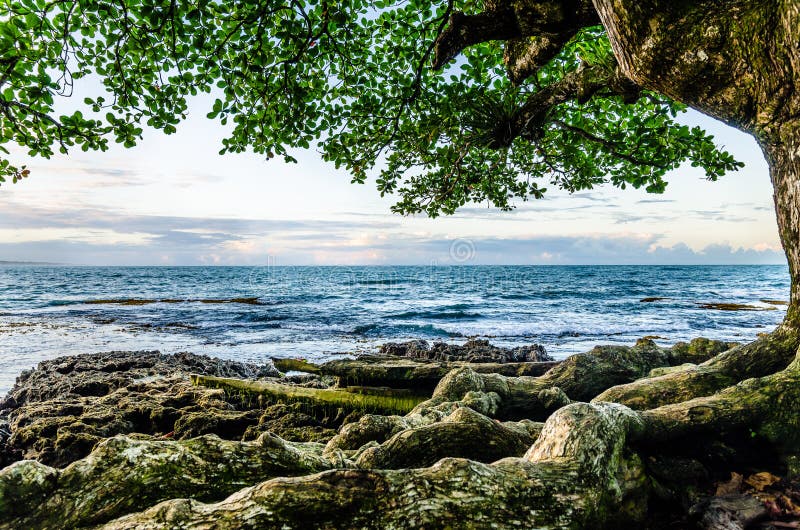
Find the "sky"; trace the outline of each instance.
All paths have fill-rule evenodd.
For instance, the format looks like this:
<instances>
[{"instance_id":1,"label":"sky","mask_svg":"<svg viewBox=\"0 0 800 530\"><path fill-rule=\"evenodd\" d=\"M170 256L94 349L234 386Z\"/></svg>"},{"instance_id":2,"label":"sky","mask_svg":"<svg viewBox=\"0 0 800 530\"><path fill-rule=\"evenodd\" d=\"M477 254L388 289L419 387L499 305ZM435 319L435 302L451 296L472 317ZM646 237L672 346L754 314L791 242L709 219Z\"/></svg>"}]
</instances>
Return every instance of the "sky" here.
<instances>
[{"instance_id":1,"label":"sky","mask_svg":"<svg viewBox=\"0 0 800 530\"><path fill-rule=\"evenodd\" d=\"M714 182L707 182L698 168L682 167L668 175L669 186L662 196L608 186L571 195L551 189L543 200L520 202L510 214L479 205L463 208L454 216L431 219L422 216L404 217L389 213L392 197L381 198L372 184L354 185L346 173L334 169L313 150L295 152L298 165L250 154L217 155L225 130L204 118L207 111L200 100L176 134L168 136L148 130L139 146L128 150L116 145L104 153L74 151L48 160L27 158L24 152L12 149L12 162L27 163L32 175L23 182L0 186L0 261L41 261L80 265L353 265L548 264L785 264L778 238L767 166L753 138L691 110L681 120L702 126L747 166Z\"/></svg>"}]
</instances>

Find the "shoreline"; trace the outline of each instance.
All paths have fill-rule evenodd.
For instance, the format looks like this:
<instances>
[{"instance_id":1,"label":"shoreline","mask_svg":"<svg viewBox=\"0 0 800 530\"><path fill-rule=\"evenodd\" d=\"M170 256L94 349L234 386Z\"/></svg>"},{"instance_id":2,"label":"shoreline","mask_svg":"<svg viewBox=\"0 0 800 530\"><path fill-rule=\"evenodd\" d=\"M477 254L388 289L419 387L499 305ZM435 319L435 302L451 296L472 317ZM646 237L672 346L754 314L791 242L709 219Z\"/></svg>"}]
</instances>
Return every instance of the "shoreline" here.
<instances>
[{"instance_id":1,"label":"shoreline","mask_svg":"<svg viewBox=\"0 0 800 530\"><path fill-rule=\"evenodd\" d=\"M0 514L0 528L78 528L103 524L112 529L129 514L139 513L167 500L187 497L206 502L221 500L247 486L256 486L270 477L302 476L330 469L417 467L431 466L445 454L418 449L401 457L393 450L385 454L374 451L391 440L362 444L361 439L380 418L414 418L418 411L442 401L436 395L450 374L467 372L502 378L529 374L528 380L559 381L559 392L545 395L538 408L495 410L496 422L485 424L486 436L507 440L501 445L470 444L459 449L465 457L484 463L524 453L541 431L541 420L570 401L588 399L604 386L677 369L687 362L700 362L733 345L701 338L666 349L645 338L630 347L604 346L563 361L553 361L534 347L507 351L479 340L459 346L431 345L418 341L385 345L382 355L318 364L280 360L258 365L189 354L168 355L155 352L112 352L59 358L41 363L35 370L23 373L12 391L0 403ZM606 379L588 385L587 395L576 393L579 386L587 387L586 369L608 364ZM418 397L406 405L407 395L391 389L402 386L412 388ZM461 411L489 411L477 401ZM223 461L226 471L219 475Z\"/></svg>"}]
</instances>

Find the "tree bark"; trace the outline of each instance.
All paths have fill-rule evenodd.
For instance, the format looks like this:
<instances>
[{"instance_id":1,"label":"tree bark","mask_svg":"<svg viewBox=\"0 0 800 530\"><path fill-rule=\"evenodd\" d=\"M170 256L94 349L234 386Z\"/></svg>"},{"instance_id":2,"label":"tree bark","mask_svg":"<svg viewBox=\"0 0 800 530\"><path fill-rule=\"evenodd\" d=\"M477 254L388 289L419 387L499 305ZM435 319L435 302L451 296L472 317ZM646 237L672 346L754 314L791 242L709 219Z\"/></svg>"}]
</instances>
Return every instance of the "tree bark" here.
<instances>
[{"instance_id":1,"label":"tree bark","mask_svg":"<svg viewBox=\"0 0 800 530\"><path fill-rule=\"evenodd\" d=\"M794 0L729 0L725 2L675 2L668 0L593 0L623 72L641 86L660 92L755 136L761 146L769 165L780 237L788 260L792 285L786 325L800 327L800 47L798 43L800 8Z\"/></svg>"},{"instance_id":2,"label":"tree bark","mask_svg":"<svg viewBox=\"0 0 800 530\"><path fill-rule=\"evenodd\" d=\"M381 529L414 528L486 528L498 525L520 528L597 528L615 520L639 521L646 510L647 480L638 457L627 450L625 441L640 434L642 424L637 415L625 407L613 404L573 404L558 411L546 423L543 434L522 458L507 458L489 465L462 459L446 458L429 468L414 470L336 470L306 477L271 480L245 490L217 504L206 504L184 499L164 502L146 511L119 519L104 526L104 530L180 528L190 529L323 528L358 528Z\"/></svg>"},{"instance_id":3,"label":"tree bark","mask_svg":"<svg viewBox=\"0 0 800 530\"><path fill-rule=\"evenodd\" d=\"M222 440L212 435L181 441L135 439L125 436L110 438L100 443L89 456L62 469L50 467L33 460L22 460L0 471L0 529L7 530L34 528L42 530L61 530L67 528L83 528L103 523L132 511L144 509L162 500L186 496L209 501L220 500L242 488L276 476L304 475L336 467L346 467L347 463L340 453L329 451L323 456L321 444L287 442L267 432L254 442L238 442Z\"/></svg>"},{"instance_id":4,"label":"tree bark","mask_svg":"<svg viewBox=\"0 0 800 530\"><path fill-rule=\"evenodd\" d=\"M800 112L795 112L794 120L784 123L776 138L763 142L762 146L770 168L770 175L774 190L774 200L780 236L788 261L791 278L791 297L786 319L788 323L800 328ZM800 111L800 105L796 109Z\"/></svg>"}]
</instances>

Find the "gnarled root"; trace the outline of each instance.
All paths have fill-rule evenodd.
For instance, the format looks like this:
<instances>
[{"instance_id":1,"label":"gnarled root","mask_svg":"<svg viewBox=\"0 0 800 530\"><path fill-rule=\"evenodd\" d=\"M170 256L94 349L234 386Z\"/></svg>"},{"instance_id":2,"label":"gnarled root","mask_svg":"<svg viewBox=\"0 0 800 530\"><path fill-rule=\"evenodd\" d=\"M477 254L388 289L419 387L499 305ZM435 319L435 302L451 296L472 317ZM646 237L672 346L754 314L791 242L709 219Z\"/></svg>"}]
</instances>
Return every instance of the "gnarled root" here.
<instances>
[{"instance_id":1,"label":"gnarled root","mask_svg":"<svg viewBox=\"0 0 800 530\"><path fill-rule=\"evenodd\" d=\"M0 472L0 509L12 527L58 527L98 524L130 512L104 526L108 529L186 528L337 527L400 528L427 526L488 526L499 521L506 526L553 528L582 528L636 523L644 519L651 493L665 486L647 475L650 464L644 460L668 446L688 446L687 441L747 434L785 455L800 454L800 358L781 371L715 390L703 387L709 395L639 411L618 403L569 403L590 393L581 387L581 380L593 389L647 375L652 369L704 358L726 346L707 342L666 349L642 341L633 348L599 348L586 356L576 356L544 376L515 378L460 369L447 374L431 397L404 416L364 416L356 423L346 424L328 444L292 444L267 435L253 445L207 437L181 442L157 442L115 438L102 444L88 457L60 471L31 462L21 462ZM724 378L782 362L757 360L757 347L788 349L798 336L782 330L778 336L728 351L702 366L725 367ZM683 367L634 383L644 396L659 392L665 378L693 370ZM544 415L557 408L545 423L497 421L523 414ZM606 394L633 388L631 384L609 390ZM193 452L191 443L211 446ZM225 495L250 484L230 498L219 500ZM319 472L311 476L289 478L285 476ZM225 466L209 467L213 461L227 462ZM148 465L151 452L158 464ZM264 477L284 476L259 483ZM135 448L147 443L147 452Z\"/></svg>"},{"instance_id":2,"label":"gnarled root","mask_svg":"<svg viewBox=\"0 0 800 530\"><path fill-rule=\"evenodd\" d=\"M430 466L442 458L451 457L467 458L480 462L492 462L508 456L522 456L538 437L543 425L528 420L501 423L491 419L467 407L461 407L437 423L401 431L382 444L368 448L357 458L356 465L361 468L382 469L394 469Z\"/></svg>"},{"instance_id":3,"label":"gnarled root","mask_svg":"<svg viewBox=\"0 0 800 530\"><path fill-rule=\"evenodd\" d=\"M436 387L432 398L418 405L406 416L365 416L357 423L345 425L329 444L331 448L354 450L371 441L381 443L405 429L420 427L439 421L457 406L467 406L487 416L512 419L545 419L554 411L568 404L573 400L588 400L598 393L620 383L628 382L646 375L655 368L708 359L714 355L731 347L730 343L697 339L689 343L680 343L671 348L661 348L649 340L641 340L633 347L610 346L598 347L585 354L574 355L541 377L507 377L497 374L481 374L467 368L452 370Z\"/></svg>"},{"instance_id":4,"label":"gnarled root","mask_svg":"<svg viewBox=\"0 0 800 530\"><path fill-rule=\"evenodd\" d=\"M796 412L800 403L800 357L781 372L741 382L714 395L640 412L616 403L574 403L558 410L547 420L538 439L521 458L506 458L489 465L461 459L446 458L429 468L396 470L336 470L301 478L275 479L246 489L217 504L204 504L196 501L172 500L110 523L103 528L110 530L174 527L189 528L254 528L264 526L306 527L310 525L328 527L402 528L451 525L481 527L501 520L507 526L550 528L581 528L633 523L644 519L650 494L649 483L638 449L699 436L720 435L747 427L775 447L796 451L800 446L800 424ZM407 436L423 452L430 438L424 435L426 430L444 429L449 417L458 425L485 425L486 417L459 407L443 420L402 432L380 446L364 450L358 460L387 467L403 464L413 444L399 443ZM451 387L468 387L478 374L461 371ZM438 407L452 406L454 402L441 402Z\"/></svg>"},{"instance_id":5,"label":"gnarled root","mask_svg":"<svg viewBox=\"0 0 800 530\"><path fill-rule=\"evenodd\" d=\"M50 529L74 528L101 523L130 512L143 509L165 499L184 497L209 500L220 499L246 486L256 484L267 477L308 474L335 467L343 467L348 464L342 457L330 452L322 456L322 444L286 442L268 432L254 442L232 442L210 435L184 441L154 441L118 436L101 442L89 456L72 464L61 470L49 467L32 460L19 461L0 471L0 528L13 529L27 528Z\"/></svg>"},{"instance_id":6,"label":"gnarled root","mask_svg":"<svg viewBox=\"0 0 800 530\"><path fill-rule=\"evenodd\" d=\"M498 393L501 400L496 415L500 418L510 419L523 418L543 420L556 410L572 401L588 401L598 394L616 385L627 383L646 376L654 369L662 367L673 367L684 363L702 361L730 348L731 343L698 339L689 344L681 343L671 348L659 348L653 341L642 339L634 347L614 346L599 346L584 354L573 355L559 365L540 377L505 377L492 374L478 374L470 380L471 388L463 388L464 382L455 383L456 378L449 376L442 380L430 401L418 405L417 409L428 406L431 402L460 399L466 389Z\"/></svg>"},{"instance_id":7,"label":"gnarled root","mask_svg":"<svg viewBox=\"0 0 800 530\"><path fill-rule=\"evenodd\" d=\"M647 440L651 442L665 442L697 435L712 435L717 437L745 429L749 430L751 436L759 436L773 447L789 454L800 453L800 364L800 353L787 368L774 374L759 378L748 379L712 395L643 411L641 415L647 427Z\"/></svg>"},{"instance_id":8,"label":"gnarled root","mask_svg":"<svg viewBox=\"0 0 800 530\"><path fill-rule=\"evenodd\" d=\"M465 367L451 371L438 385L431 399L419 404L406 417L366 415L357 422L343 426L340 431L328 444L329 449L354 451L369 443L382 445L367 449L357 462L367 467L419 466L435 462L435 457L454 456L483 461L520 454L508 437L514 438L515 429L495 424L491 430L485 422L458 426L452 419L445 425L438 424L461 407L467 407L489 418L546 418L554 411L570 403L572 398L588 400L597 392L621 381L629 381L647 374L654 368L675 365L692 360L705 359L717 352L726 350L732 344L698 338L689 344L681 343L671 348L661 348L649 340L641 340L633 348L613 346L598 347L586 354L574 355L541 377L507 377L497 374L482 374ZM487 439L497 444L488 451L474 443L475 439ZM539 424L526 420L534 427L522 429L534 438ZM435 449L433 441L437 431L442 431L437 442L441 449ZM459 417L476 418L464 412ZM477 430L483 433L481 437L474 437ZM509 451L503 454L498 451L501 447ZM418 444L426 449L422 452Z\"/></svg>"},{"instance_id":9,"label":"gnarled root","mask_svg":"<svg viewBox=\"0 0 800 530\"><path fill-rule=\"evenodd\" d=\"M611 388L595 397L594 401L608 401L621 403L638 410L644 410L668 404L682 402L698 397L711 395L744 379L767 376L785 368L792 360L800 343L800 330L794 326L783 325L771 334L762 336L754 342L733 348L698 365L689 365L657 377L643 379Z\"/></svg>"},{"instance_id":10,"label":"gnarled root","mask_svg":"<svg viewBox=\"0 0 800 530\"><path fill-rule=\"evenodd\" d=\"M337 470L306 477L271 480L244 490L215 505L189 500L166 501L144 512L125 517L104 526L105 530L148 529L170 527L211 529L280 527L295 528L323 527L405 528L458 526L487 527L499 521L508 526L550 528L584 528L603 523L613 514L623 514L627 520L641 519L645 505L642 501L647 490L639 459L625 449L627 436L638 434L643 426L638 415L625 407L613 404L574 404L560 410L549 419L540 438L522 458L508 458L489 465L462 459L445 459L431 467L418 470Z\"/></svg>"}]
</instances>

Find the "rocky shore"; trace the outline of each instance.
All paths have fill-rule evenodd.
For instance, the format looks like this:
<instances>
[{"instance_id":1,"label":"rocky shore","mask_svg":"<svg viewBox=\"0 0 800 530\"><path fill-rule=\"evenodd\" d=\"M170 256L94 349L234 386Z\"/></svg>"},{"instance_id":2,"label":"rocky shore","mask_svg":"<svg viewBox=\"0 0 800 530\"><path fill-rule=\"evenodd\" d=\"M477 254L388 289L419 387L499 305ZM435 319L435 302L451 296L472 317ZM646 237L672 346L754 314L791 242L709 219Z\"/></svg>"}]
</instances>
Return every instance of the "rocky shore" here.
<instances>
[{"instance_id":1,"label":"rocky shore","mask_svg":"<svg viewBox=\"0 0 800 530\"><path fill-rule=\"evenodd\" d=\"M474 474L478 466L522 457L536 441L550 413L570 403L588 400L612 386L680 368L684 363L699 363L733 345L700 339L665 349L646 339L631 347L601 347L557 363L539 346L511 349L496 348L485 341L470 341L462 345L428 344L423 341L384 345L380 354L316 365L296 358L257 365L190 354L164 355L154 351L87 354L50 360L21 375L0 406L0 529L129 528L413 527L414 518L371 523L363 499L340 497L355 487L376 487L382 502L395 503L402 479L394 470L418 469L426 484L457 480L466 464ZM651 468L670 467L673 476L663 481L687 480L685 469L655 460ZM708 500L695 519L722 508ZM497 527L515 526L511 519L494 521ZM424 508L411 504L409 516Z\"/></svg>"},{"instance_id":2,"label":"rocky shore","mask_svg":"<svg viewBox=\"0 0 800 530\"><path fill-rule=\"evenodd\" d=\"M257 365L186 353L167 355L155 351L113 352L63 357L40 363L36 369L22 373L13 388L0 403L0 467L24 459L33 459L50 466L63 467L86 456L99 441L121 434L133 434L161 439L181 440L212 433L226 439L250 440L267 431L293 441L322 441L333 436L345 417L327 416L317 419L301 411L298 403L282 403L279 396L269 404L248 402L240 396L228 395L223 391L193 384L189 375L246 380L269 380L292 386L322 389L336 386L336 377L309 373L286 376L271 362ZM508 350L494 347L483 341L471 341L463 345L433 344L440 358L467 360L476 359L499 361L514 357L520 349ZM404 348L414 352L428 348L424 340L411 343L386 345L386 357L369 357L361 360L329 362L325 373L335 374L340 366L360 368L360 380L370 383L369 372L397 361L391 353ZM423 384L423 392L430 391L452 366L420 363L415 368L429 370L425 377L415 373L405 376L409 384ZM534 361L553 361L540 346L532 346L525 357ZM307 363L303 366L291 359L282 362L284 370L318 368Z\"/></svg>"}]
</instances>

